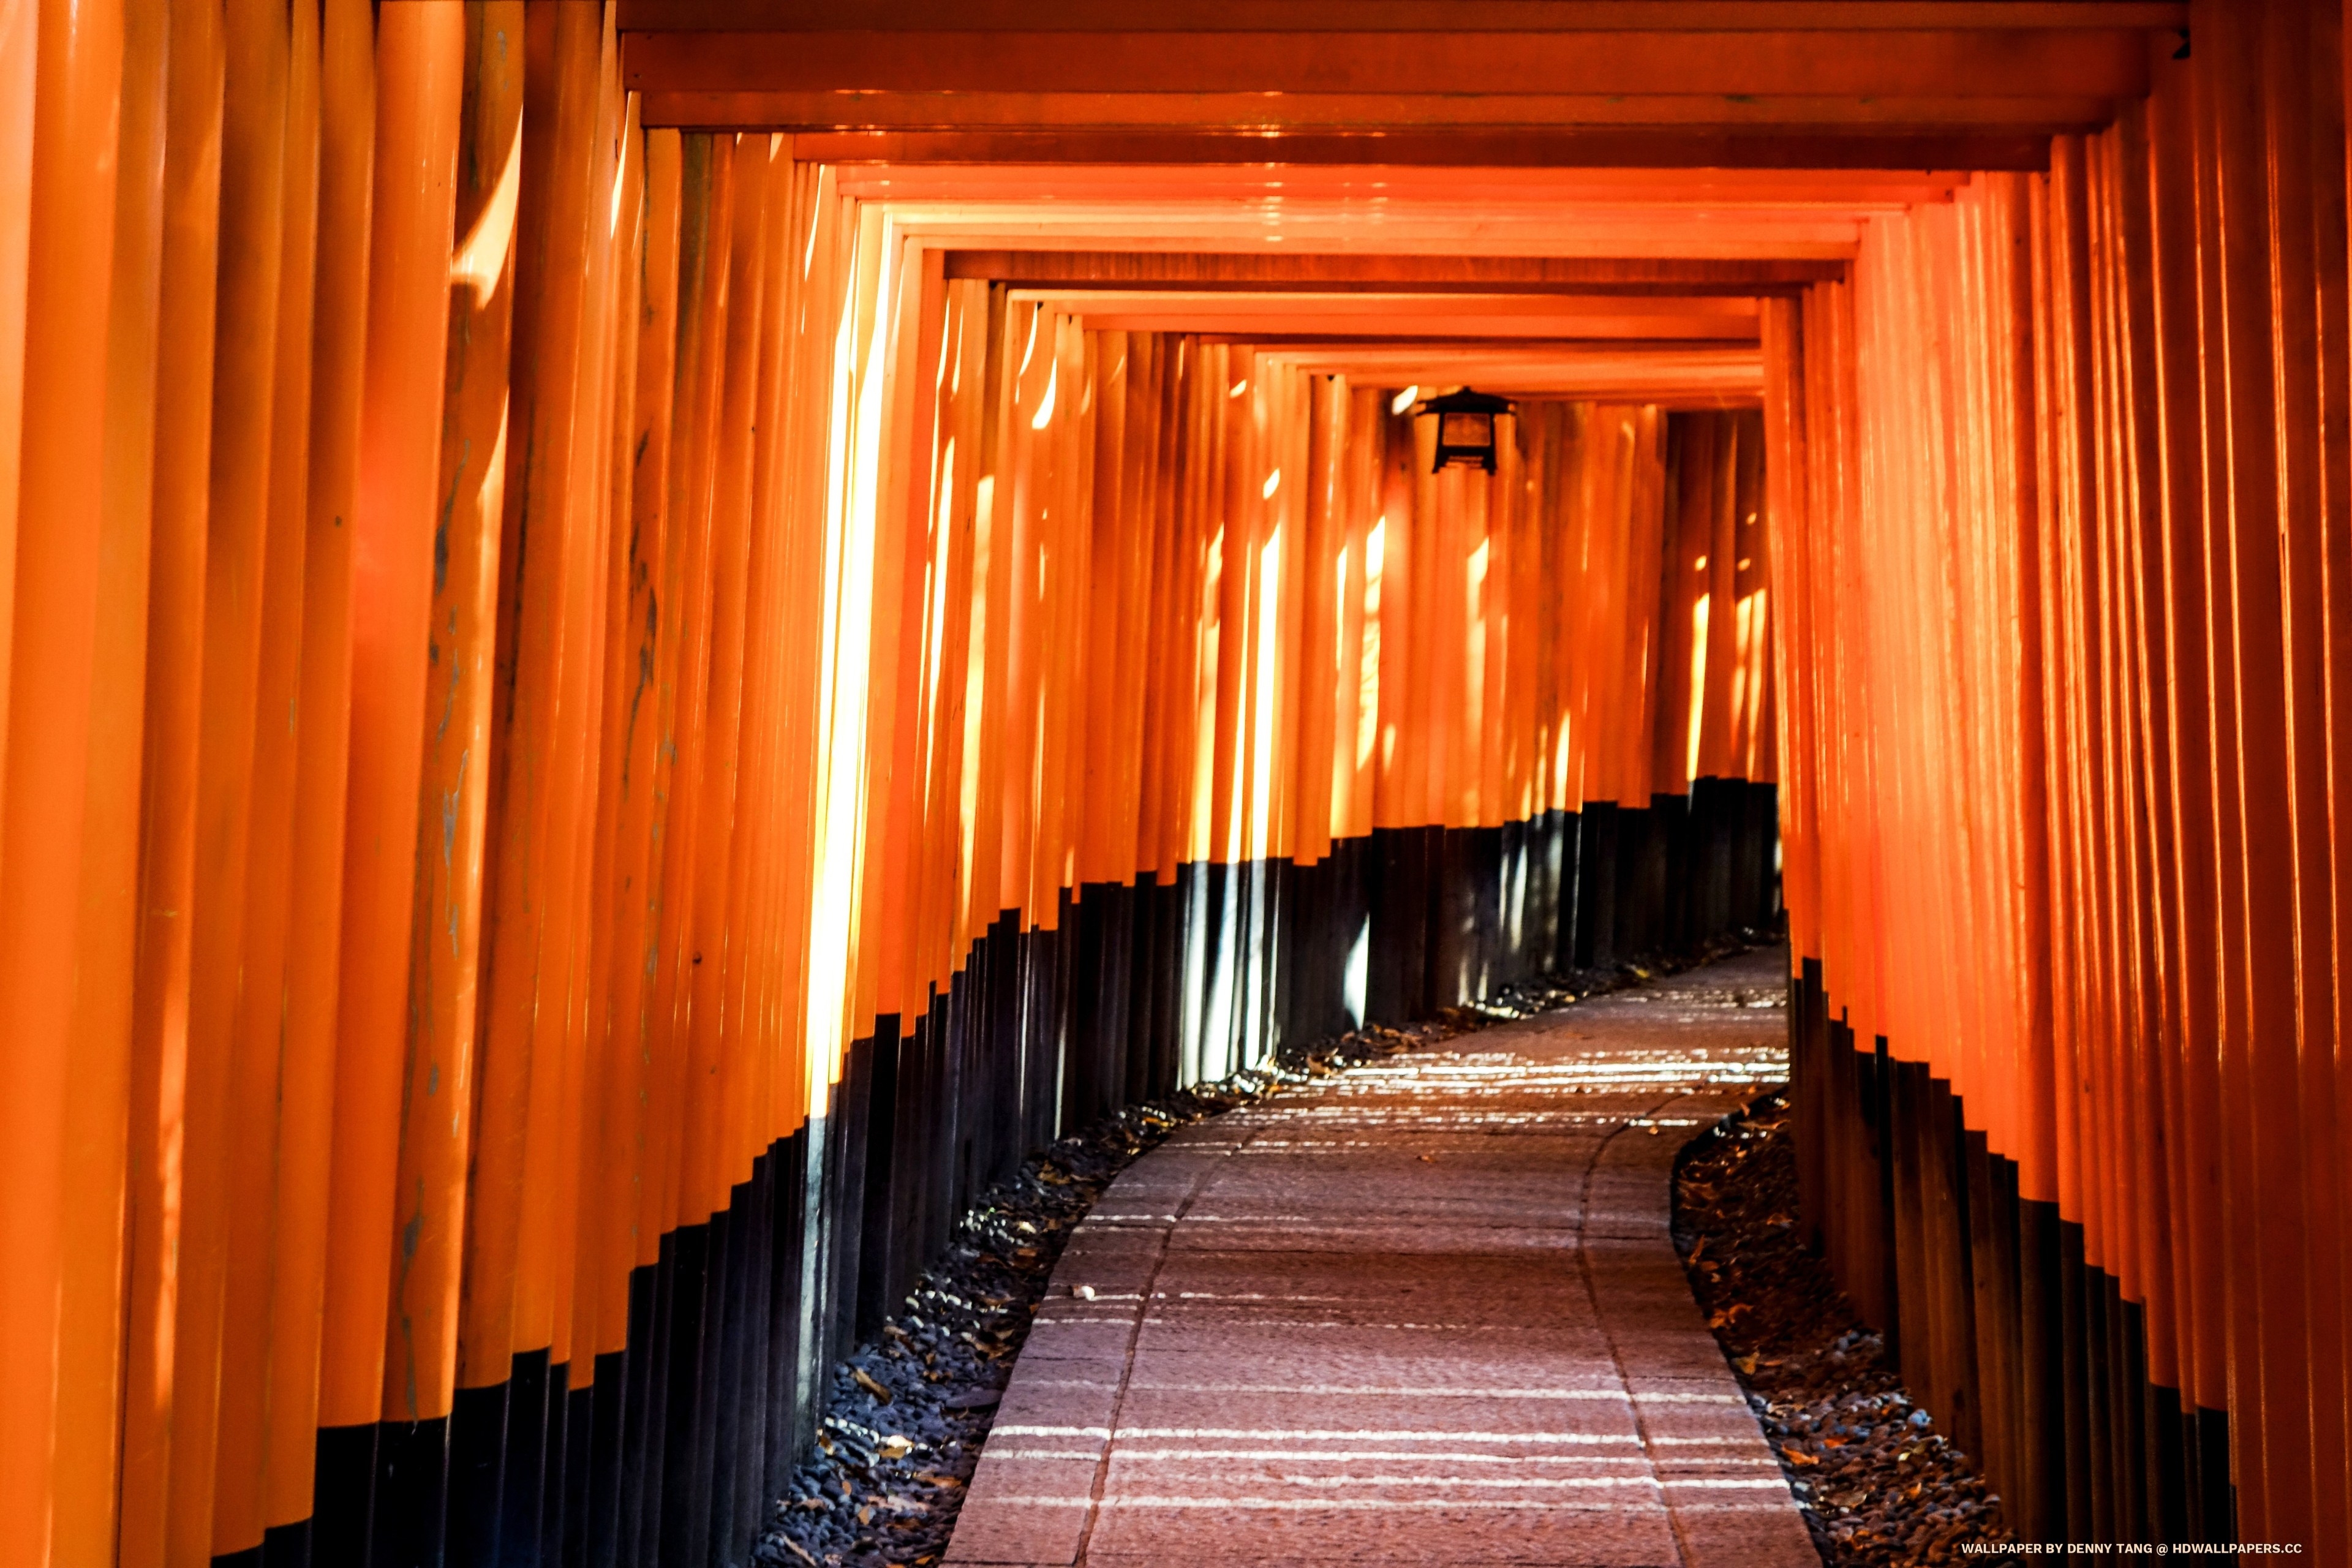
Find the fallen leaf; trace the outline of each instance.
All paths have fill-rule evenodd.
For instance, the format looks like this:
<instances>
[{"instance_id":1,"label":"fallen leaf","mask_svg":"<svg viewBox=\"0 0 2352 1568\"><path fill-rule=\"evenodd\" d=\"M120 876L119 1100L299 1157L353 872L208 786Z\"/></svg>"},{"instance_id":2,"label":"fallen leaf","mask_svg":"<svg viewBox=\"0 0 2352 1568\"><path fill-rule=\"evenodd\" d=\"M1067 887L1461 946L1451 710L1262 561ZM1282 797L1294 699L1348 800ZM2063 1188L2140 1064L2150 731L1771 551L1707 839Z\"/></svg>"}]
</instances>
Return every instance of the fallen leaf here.
<instances>
[{"instance_id":1,"label":"fallen leaf","mask_svg":"<svg viewBox=\"0 0 2352 1568\"><path fill-rule=\"evenodd\" d=\"M887 1388L861 1369L853 1368L853 1380L875 1398L877 1403L886 1405L892 1404L893 1396Z\"/></svg>"},{"instance_id":2,"label":"fallen leaf","mask_svg":"<svg viewBox=\"0 0 2352 1568\"><path fill-rule=\"evenodd\" d=\"M1820 1461L1815 1458L1801 1449L1784 1447L1780 1451L1790 1464L1803 1467L1817 1466Z\"/></svg>"},{"instance_id":3,"label":"fallen leaf","mask_svg":"<svg viewBox=\"0 0 2352 1568\"><path fill-rule=\"evenodd\" d=\"M964 1485L963 1481L953 1476L929 1471L917 1472L914 1479L930 1485L959 1489Z\"/></svg>"},{"instance_id":4,"label":"fallen leaf","mask_svg":"<svg viewBox=\"0 0 2352 1568\"><path fill-rule=\"evenodd\" d=\"M1758 1359L1753 1353L1734 1358L1733 1363L1743 1375L1753 1375L1757 1370Z\"/></svg>"},{"instance_id":5,"label":"fallen leaf","mask_svg":"<svg viewBox=\"0 0 2352 1568\"><path fill-rule=\"evenodd\" d=\"M883 1437L877 1447L877 1455L887 1460L895 1460L902 1458L912 1449L913 1444L903 1436L890 1435Z\"/></svg>"},{"instance_id":6,"label":"fallen leaf","mask_svg":"<svg viewBox=\"0 0 2352 1568\"><path fill-rule=\"evenodd\" d=\"M784 1545L803 1562L810 1564L810 1568L820 1568L816 1558L788 1537L782 1537Z\"/></svg>"}]
</instances>

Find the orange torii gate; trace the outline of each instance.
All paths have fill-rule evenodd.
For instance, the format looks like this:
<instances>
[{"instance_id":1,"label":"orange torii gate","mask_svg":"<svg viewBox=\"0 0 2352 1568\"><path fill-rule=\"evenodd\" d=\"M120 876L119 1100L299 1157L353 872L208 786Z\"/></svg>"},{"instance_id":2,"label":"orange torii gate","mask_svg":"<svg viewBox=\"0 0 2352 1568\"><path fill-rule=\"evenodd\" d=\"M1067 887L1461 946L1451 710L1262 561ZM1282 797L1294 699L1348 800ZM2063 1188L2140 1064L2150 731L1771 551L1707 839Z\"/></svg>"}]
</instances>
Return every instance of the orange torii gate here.
<instances>
[{"instance_id":1,"label":"orange torii gate","mask_svg":"<svg viewBox=\"0 0 2352 1568\"><path fill-rule=\"evenodd\" d=\"M2052 1539L2347 1540L2340 954L2348 937L2335 834L2347 583L2345 40L2331 4L1687 4L1382 8L1080 5L1044 33L1015 5L38 0L0 21L0 558L6 559L0 857L0 1558L34 1563L548 1560L583 1541L621 1563L723 1557L757 1529L837 1351L898 1298L971 1194L1065 1126L1362 1018L1411 1017L1539 972L1768 920L1784 877L1799 989L1809 1226L1920 1394L1987 1462L2021 1531ZM1467 381L1516 397L1493 478L1431 468L1419 393Z\"/></svg>"}]
</instances>

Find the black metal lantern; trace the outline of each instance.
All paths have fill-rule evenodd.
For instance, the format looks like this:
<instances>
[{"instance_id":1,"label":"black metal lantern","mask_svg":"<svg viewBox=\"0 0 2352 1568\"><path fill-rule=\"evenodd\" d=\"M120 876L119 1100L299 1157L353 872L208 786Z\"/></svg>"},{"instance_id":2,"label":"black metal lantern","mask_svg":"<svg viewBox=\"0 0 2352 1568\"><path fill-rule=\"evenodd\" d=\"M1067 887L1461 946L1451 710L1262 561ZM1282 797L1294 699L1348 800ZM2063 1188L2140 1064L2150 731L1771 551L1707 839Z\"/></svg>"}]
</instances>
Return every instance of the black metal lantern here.
<instances>
[{"instance_id":1,"label":"black metal lantern","mask_svg":"<svg viewBox=\"0 0 2352 1568\"><path fill-rule=\"evenodd\" d=\"M1433 472L1437 472L1454 463L1475 464L1490 475L1496 470L1496 418L1513 412L1513 405L1504 397L1481 394L1465 387L1453 393L1423 401L1415 410L1416 414L1433 414L1439 421Z\"/></svg>"}]
</instances>

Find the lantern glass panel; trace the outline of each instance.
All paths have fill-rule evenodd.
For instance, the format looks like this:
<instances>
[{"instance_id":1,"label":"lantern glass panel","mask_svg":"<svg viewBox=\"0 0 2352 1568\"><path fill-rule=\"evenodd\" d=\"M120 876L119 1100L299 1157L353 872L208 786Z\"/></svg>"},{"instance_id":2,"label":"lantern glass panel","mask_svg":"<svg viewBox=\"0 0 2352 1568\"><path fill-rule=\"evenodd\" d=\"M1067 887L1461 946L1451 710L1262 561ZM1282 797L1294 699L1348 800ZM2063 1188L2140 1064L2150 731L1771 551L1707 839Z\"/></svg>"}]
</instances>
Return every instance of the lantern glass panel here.
<instances>
[{"instance_id":1,"label":"lantern glass panel","mask_svg":"<svg viewBox=\"0 0 2352 1568\"><path fill-rule=\"evenodd\" d=\"M1446 412L1442 415L1439 437L1440 445L1449 447L1489 448L1494 444L1493 416L1483 412Z\"/></svg>"}]
</instances>

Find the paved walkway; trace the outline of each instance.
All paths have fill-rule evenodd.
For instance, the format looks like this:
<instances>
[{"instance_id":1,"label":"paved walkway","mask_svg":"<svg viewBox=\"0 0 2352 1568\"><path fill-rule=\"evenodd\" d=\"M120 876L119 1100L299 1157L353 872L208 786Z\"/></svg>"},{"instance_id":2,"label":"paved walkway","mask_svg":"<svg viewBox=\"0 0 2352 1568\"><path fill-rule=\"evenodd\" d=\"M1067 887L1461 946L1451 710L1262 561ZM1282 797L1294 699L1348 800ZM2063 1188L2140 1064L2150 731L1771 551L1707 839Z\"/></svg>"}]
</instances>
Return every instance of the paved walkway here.
<instances>
[{"instance_id":1,"label":"paved walkway","mask_svg":"<svg viewBox=\"0 0 2352 1568\"><path fill-rule=\"evenodd\" d=\"M1118 1178L1071 1240L1013 1375L961 1513L948 1563L1160 1568L1181 1564L1683 1564L1696 1568L1811 1568L1818 1563L1775 1462L1692 1298L1668 1238L1669 1173L1676 1146L1749 1090L1785 1073L1785 960L1770 951L1418 1051L1182 1130Z\"/></svg>"}]
</instances>

